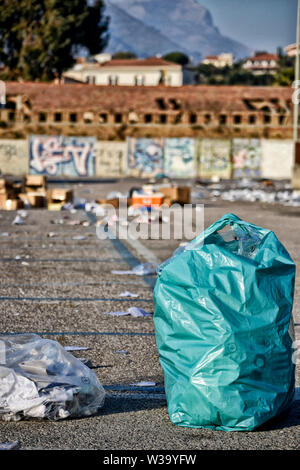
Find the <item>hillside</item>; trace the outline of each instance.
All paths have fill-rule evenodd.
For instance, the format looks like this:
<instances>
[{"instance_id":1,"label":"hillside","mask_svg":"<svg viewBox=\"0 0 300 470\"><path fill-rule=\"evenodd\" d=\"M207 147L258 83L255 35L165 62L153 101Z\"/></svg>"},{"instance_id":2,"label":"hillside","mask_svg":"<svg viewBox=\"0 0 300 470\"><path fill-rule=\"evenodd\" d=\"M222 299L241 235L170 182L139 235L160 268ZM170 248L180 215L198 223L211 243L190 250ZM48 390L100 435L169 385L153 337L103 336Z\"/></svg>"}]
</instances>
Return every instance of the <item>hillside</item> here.
<instances>
[{"instance_id":1,"label":"hillside","mask_svg":"<svg viewBox=\"0 0 300 470\"><path fill-rule=\"evenodd\" d=\"M202 6L195 0L106 0L106 14L111 17L110 26L111 39L106 50L112 53L122 50L128 50L135 53L140 57L152 56L178 50L188 54L197 64L204 56L218 54L224 52L232 52L237 59L250 55L252 51L244 45L236 41L222 35L214 23L209 10Z\"/></svg>"}]
</instances>

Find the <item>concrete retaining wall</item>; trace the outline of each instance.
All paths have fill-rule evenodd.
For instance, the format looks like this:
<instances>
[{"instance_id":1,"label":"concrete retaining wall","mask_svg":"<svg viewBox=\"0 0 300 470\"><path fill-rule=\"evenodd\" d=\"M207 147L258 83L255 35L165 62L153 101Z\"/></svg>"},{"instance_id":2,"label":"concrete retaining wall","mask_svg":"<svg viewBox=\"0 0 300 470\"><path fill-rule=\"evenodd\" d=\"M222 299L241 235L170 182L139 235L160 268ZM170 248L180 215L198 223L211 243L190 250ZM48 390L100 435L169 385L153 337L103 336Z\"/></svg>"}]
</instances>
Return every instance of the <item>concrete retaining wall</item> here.
<instances>
[{"instance_id":1,"label":"concrete retaining wall","mask_svg":"<svg viewBox=\"0 0 300 470\"><path fill-rule=\"evenodd\" d=\"M2 174L9 174L20 176L30 173L35 174L44 174L49 176L84 177L94 176L103 178L128 176L147 177L163 174L175 178L191 178L195 177L210 178L214 176L225 179L232 178L257 178L290 179L292 175L293 159L293 140L269 139L247 139L243 138L225 139L162 138L155 139L149 138L129 138L125 141L101 141L91 137L44 136L32 135L28 140L6 139L0 139L0 169Z\"/></svg>"},{"instance_id":2,"label":"concrete retaining wall","mask_svg":"<svg viewBox=\"0 0 300 470\"><path fill-rule=\"evenodd\" d=\"M214 139L204 139L198 141L198 177L209 178L215 176L226 179L231 178L232 169L231 158L231 144L230 140Z\"/></svg>"},{"instance_id":3,"label":"concrete retaining wall","mask_svg":"<svg viewBox=\"0 0 300 470\"><path fill-rule=\"evenodd\" d=\"M126 175L127 163L127 143L122 141L118 142L106 141L97 141L96 146L96 156L95 175L103 178L108 177L117 177Z\"/></svg>"},{"instance_id":4,"label":"concrete retaining wall","mask_svg":"<svg viewBox=\"0 0 300 470\"><path fill-rule=\"evenodd\" d=\"M29 161L29 152L27 140L7 139L9 140L0 140L0 166L1 174L24 175L28 173Z\"/></svg>"},{"instance_id":5,"label":"concrete retaining wall","mask_svg":"<svg viewBox=\"0 0 300 470\"><path fill-rule=\"evenodd\" d=\"M262 139L261 142L261 163L260 161L261 176L265 178L280 179L289 179L292 177L293 159L293 141L291 140Z\"/></svg>"}]
</instances>

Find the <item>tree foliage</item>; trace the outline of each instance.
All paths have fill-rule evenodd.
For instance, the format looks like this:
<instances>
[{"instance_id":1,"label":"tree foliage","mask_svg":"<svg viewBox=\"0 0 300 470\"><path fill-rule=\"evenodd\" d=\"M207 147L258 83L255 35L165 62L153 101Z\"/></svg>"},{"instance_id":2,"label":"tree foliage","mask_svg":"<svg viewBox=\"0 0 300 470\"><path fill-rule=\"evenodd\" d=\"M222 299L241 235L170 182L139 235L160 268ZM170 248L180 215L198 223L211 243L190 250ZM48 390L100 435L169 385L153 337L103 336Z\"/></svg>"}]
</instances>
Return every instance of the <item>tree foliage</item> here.
<instances>
[{"instance_id":1,"label":"tree foliage","mask_svg":"<svg viewBox=\"0 0 300 470\"><path fill-rule=\"evenodd\" d=\"M69 68L74 62L73 54L81 48L87 48L91 54L99 53L106 46L108 39L108 18L104 16L104 5L102 0L96 0L92 3L86 0L0 0L0 60L5 66L7 75L12 79L22 78L26 80L49 80L62 75L63 71Z\"/></svg>"},{"instance_id":2,"label":"tree foliage","mask_svg":"<svg viewBox=\"0 0 300 470\"><path fill-rule=\"evenodd\" d=\"M212 64L200 64L196 69L196 81L198 84L221 85L234 85L257 86L273 86L277 85L282 86L291 86L294 76L293 59L286 56L282 56L279 63L279 71L275 74L268 73L256 75L242 67L242 62L237 62L231 67L227 66L222 68L213 66Z\"/></svg>"},{"instance_id":3,"label":"tree foliage","mask_svg":"<svg viewBox=\"0 0 300 470\"><path fill-rule=\"evenodd\" d=\"M183 66L188 64L189 62L189 57L185 54L181 52L177 51L173 51L175 52L171 52L163 56L163 58L164 60L174 62Z\"/></svg>"},{"instance_id":4,"label":"tree foliage","mask_svg":"<svg viewBox=\"0 0 300 470\"><path fill-rule=\"evenodd\" d=\"M121 52L116 52L112 57L112 58L117 60L122 59L135 59L137 58L136 54L133 53L129 51L119 51Z\"/></svg>"}]
</instances>

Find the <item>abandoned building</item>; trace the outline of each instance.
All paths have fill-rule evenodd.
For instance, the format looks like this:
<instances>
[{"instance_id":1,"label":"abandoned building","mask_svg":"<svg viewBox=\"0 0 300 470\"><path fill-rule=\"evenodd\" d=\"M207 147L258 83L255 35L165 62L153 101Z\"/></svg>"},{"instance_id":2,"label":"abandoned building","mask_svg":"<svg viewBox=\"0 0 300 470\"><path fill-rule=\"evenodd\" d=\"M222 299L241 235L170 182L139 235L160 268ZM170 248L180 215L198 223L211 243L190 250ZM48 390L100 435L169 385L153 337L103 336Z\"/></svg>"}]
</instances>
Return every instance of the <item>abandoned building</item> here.
<instances>
[{"instance_id":1,"label":"abandoned building","mask_svg":"<svg viewBox=\"0 0 300 470\"><path fill-rule=\"evenodd\" d=\"M140 86L98 86L90 84L64 84L23 82L7 82L6 87L6 105L0 109L0 134L1 138L23 137L33 133L95 136L99 138L111 140L132 136L139 137L223 137L261 137L292 138L292 90L287 87L200 86L169 87L165 86L146 87Z\"/></svg>"}]
</instances>

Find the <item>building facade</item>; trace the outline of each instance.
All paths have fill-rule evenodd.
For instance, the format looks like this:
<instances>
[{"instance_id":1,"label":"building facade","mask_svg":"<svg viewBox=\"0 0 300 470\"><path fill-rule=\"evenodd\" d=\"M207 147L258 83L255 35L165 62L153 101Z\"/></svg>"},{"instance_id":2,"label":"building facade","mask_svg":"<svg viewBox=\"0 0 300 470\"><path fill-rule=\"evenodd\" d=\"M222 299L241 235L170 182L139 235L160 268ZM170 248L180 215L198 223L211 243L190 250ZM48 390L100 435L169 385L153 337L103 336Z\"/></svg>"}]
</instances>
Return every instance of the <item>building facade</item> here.
<instances>
[{"instance_id":1,"label":"building facade","mask_svg":"<svg viewBox=\"0 0 300 470\"><path fill-rule=\"evenodd\" d=\"M254 56L247 59L243 65L243 68L255 74L262 74L269 73L273 74L277 72L279 67L279 57L275 54L270 54L264 53L266 54L259 54Z\"/></svg>"},{"instance_id":2,"label":"building facade","mask_svg":"<svg viewBox=\"0 0 300 470\"><path fill-rule=\"evenodd\" d=\"M214 67L221 68L227 66L231 67L233 65L234 59L233 54L229 53L223 53L217 56L206 56L202 63L208 65L213 65Z\"/></svg>"},{"instance_id":3,"label":"building facade","mask_svg":"<svg viewBox=\"0 0 300 470\"><path fill-rule=\"evenodd\" d=\"M105 86L114 86L118 85L123 86L156 86L160 85L173 86L182 86L182 66L159 58L137 59L106 60L102 61L102 54L99 60L92 63L84 61L75 64L73 68L65 72L63 76L65 80L74 80L80 82Z\"/></svg>"}]
</instances>

